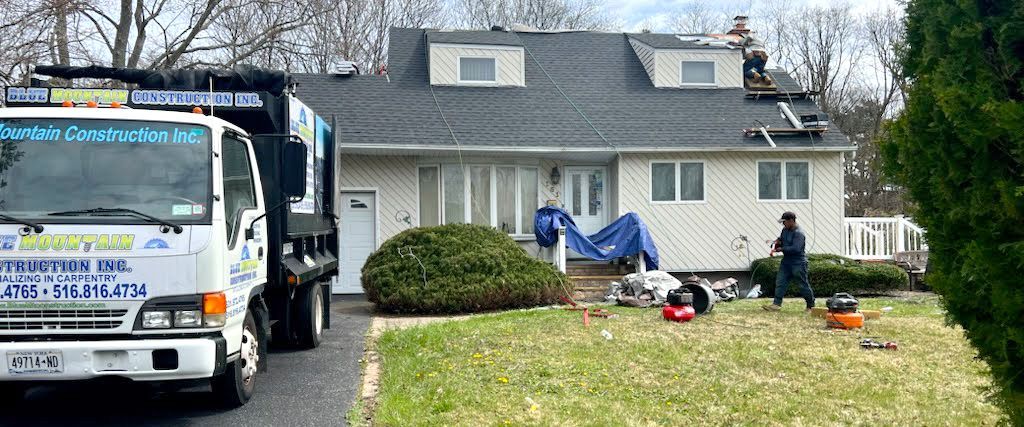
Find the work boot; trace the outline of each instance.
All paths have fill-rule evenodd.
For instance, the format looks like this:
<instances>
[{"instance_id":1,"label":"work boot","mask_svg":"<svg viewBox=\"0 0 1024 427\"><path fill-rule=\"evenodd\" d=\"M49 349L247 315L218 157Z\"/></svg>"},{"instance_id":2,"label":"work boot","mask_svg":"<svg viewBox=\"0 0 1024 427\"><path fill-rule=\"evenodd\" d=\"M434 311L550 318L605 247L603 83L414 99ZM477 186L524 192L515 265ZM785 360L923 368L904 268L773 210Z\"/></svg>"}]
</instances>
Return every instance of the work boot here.
<instances>
[{"instance_id":1,"label":"work boot","mask_svg":"<svg viewBox=\"0 0 1024 427\"><path fill-rule=\"evenodd\" d=\"M781 306L773 304L772 304L761 306L764 310L773 312L777 312L781 310Z\"/></svg>"}]
</instances>

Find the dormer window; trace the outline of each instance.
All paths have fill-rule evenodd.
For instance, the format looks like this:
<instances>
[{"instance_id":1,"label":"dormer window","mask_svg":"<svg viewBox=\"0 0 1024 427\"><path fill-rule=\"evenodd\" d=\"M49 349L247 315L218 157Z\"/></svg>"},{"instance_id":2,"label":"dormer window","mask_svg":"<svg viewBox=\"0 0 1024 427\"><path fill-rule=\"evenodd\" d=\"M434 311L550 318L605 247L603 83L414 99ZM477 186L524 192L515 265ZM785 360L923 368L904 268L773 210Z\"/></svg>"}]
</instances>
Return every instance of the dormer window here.
<instances>
[{"instance_id":1,"label":"dormer window","mask_svg":"<svg viewBox=\"0 0 1024 427\"><path fill-rule=\"evenodd\" d=\"M716 63L713 61L695 61L683 60L680 67L681 73L681 86L712 87L717 86L716 73Z\"/></svg>"},{"instance_id":2,"label":"dormer window","mask_svg":"<svg viewBox=\"0 0 1024 427\"><path fill-rule=\"evenodd\" d=\"M459 62L458 67L459 72L458 81L461 84L496 84L497 68L495 57L461 57L457 58Z\"/></svg>"}]
</instances>

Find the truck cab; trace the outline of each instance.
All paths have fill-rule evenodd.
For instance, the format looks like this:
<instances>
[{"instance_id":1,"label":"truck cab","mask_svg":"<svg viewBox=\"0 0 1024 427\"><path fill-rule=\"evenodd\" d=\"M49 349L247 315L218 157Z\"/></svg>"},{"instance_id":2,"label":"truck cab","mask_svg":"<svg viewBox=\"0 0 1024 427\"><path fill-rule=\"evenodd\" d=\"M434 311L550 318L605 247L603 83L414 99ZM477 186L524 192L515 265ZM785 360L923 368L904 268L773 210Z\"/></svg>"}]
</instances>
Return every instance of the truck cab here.
<instances>
[{"instance_id":1,"label":"truck cab","mask_svg":"<svg viewBox=\"0 0 1024 427\"><path fill-rule=\"evenodd\" d=\"M7 369L0 370L0 392L18 398L26 387L46 381L68 381L115 377L139 381L208 380L221 400L232 407L244 404L254 393L259 372L265 371L269 342L308 348L317 347L329 322L329 283L337 273L337 258L330 248L338 230L321 193L331 191L329 171L319 170L310 159L316 143L288 130L254 135L241 126L203 111L185 112L47 99L49 106L0 108L0 351ZM318 191L310 213L298 207L310 199L309 190ZM308 222L322 227L301 227Z\"/></svg>"}]
</instances>

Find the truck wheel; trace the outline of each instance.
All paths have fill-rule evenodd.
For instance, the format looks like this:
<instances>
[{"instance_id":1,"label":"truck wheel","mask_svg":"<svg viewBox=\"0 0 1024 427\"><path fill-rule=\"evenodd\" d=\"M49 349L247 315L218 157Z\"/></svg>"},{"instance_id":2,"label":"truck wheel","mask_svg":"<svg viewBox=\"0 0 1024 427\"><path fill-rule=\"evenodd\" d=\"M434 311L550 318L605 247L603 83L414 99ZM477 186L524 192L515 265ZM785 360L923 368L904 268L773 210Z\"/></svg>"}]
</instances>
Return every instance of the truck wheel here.
<instances>
[{"instance_id":1,"label":"truck wheel","mask_svg":"<svg viewBox=\"0 0 1024 427\"><path fill-rule=\"evenodd\" d=\"M247 312L243 327L239 359L227 365L225 373L215 378L212 382L213 391L227 407L238 407L244 405L254 394L259 358L259 342L256 324L251 314Z\"/></svg>"},{"instance_id":2,"label":"truck wheel","mask_svg":"<svg viewBox=\"0 0 1024 427\"><path fill-rule=\"evenodd\" d=\"M324 302L322 289L320 283L315 283L310 286L304 288L297 303L296 321L298 344L303 348L311 349L319 346L322 340L324 321Z\"/></svg>"}]
</instances>

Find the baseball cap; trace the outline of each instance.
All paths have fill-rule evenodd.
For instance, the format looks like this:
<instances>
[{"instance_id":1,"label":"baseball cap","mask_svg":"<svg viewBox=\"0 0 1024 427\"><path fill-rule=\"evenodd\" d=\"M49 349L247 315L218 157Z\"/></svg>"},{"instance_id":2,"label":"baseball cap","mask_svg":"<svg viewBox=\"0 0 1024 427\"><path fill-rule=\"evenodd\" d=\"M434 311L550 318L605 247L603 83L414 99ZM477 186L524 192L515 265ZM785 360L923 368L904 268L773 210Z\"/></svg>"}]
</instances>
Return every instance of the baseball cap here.
<instances>
[{"instance_id":1,"label":"baseball cap","mask_svg":"<svg viewBox=\"0 0 1024 427\"><path fill-rule=\"evenodd\" d=\"M795 220L796 218L796 214L790 211L785 211L782 215L780 220L779 221L780 223L784 221L785 220Z\"/></svg>"}]
</instances>

